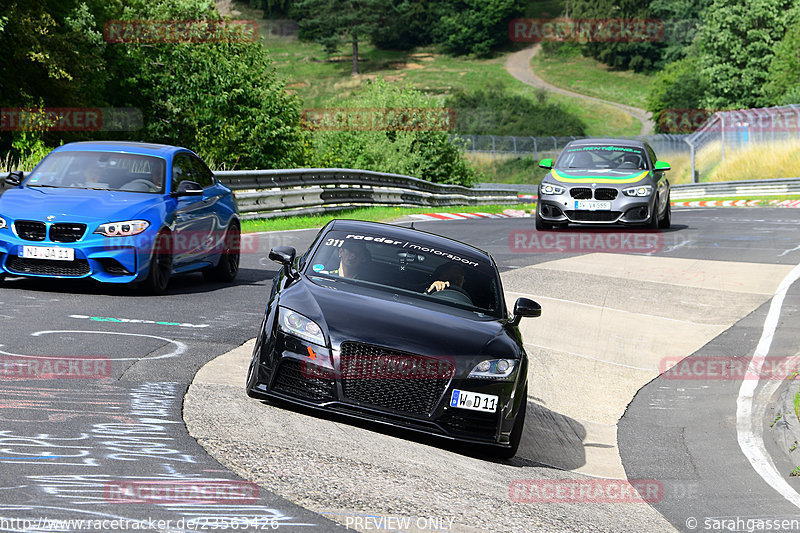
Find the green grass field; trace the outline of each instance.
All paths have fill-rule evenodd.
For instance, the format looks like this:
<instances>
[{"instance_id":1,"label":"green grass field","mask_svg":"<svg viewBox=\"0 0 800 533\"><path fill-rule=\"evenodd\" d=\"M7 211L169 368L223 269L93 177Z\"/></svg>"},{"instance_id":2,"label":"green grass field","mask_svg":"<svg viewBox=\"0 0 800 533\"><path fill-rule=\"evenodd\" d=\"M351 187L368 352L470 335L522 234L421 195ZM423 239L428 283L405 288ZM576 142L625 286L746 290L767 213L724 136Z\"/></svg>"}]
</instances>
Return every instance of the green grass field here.
<instances>
[{"instance_id":1,"label":"green grass field","mask_svg":"<svg viewBox=\"0 0 800 533\"><path fill-rule=\"evenodd\" d=\"M360 208L329 214L309 216L300 216L270 219L248 220L242 220L242 233L296 229L318 228L323 226L333 219L341 218L350 219L387 222L409 214L438 212L445 213L471 212L500 213L507 209L514 209L531 211L536 204L516 204L512 205L483 205L409 208L391 207L376 207Z\"/></svg>"},{"instance_id":2,"label":"green grass field","mask_svg":"<svg viewBox=\"0 0 800 533\"><path fill-rule=\"evenodd\" d=\"M532 59L531 66L541 78L558 87L579 93L640 108L645 108L648 93L652 84L653 76L629 71L619 71L605 65L592 58L582 56L577 50L550 54L543 50Z\"/></svg>"}]
</instances>

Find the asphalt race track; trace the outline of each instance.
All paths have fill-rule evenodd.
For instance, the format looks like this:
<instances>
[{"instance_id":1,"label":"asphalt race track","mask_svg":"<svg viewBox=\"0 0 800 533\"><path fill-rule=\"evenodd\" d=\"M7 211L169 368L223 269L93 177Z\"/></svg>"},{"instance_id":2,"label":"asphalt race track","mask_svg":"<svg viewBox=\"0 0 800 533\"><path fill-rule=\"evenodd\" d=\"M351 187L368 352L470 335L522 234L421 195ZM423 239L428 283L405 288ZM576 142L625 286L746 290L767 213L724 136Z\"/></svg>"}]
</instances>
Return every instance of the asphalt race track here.
<instances>
[{"instance_id":1,"label":"asphalt race track","mask_svg":"<svg viewBox=\"0 0 800 533\"><path fill-rule=\"evenodd\" d=\"M718 208L674 210L673 228L658 235L601 230L581 241L579 231L534 232L532 219L494 219L415 223L415 227L468 242L489 251L498 263L509 302L526 294L543 304L543 317L524 321L523 332L531 362L528 417L519 455L510 461L495 461L456 446L252 400L243 395L243 379L192 381L200 368L224 354L248 352L236 349L256 335L276 265L266 259L270 247L281 244L305 248L316 231L263 234L244 239L241 275L233 285L206 284L199 274L173 279L168 297L141 296L124 288L9 278L0 285L0 492L0 531L53 531L57 519L128 520L150 530L270 529L314 531L357 529L484 531L709 531L726 519L774 519L798 517L798 508L754 469L760 447L739 445L761 435L770 465L797 491L788 461L770 440L771 405L780 381L757 381L748 410L742 411L742 380L659 376L683 358L738 358L747 363L762 336L773 295L800 259L794 210ZM625 479L649 481L661 491L651 502L533 501L530 492L509 490L526 481L560 483ZM768 356L795 356L800 350L796 332L800 288L791 284L780 308ZM160 503L127 497L120 487L224 487L240 490L234 495L192 503L178 498ZM88 362L72 377L41 375L44 365L78 357ZM376 522L393 517L426 517L426 522Z\"/></svg>"}]
</instances>

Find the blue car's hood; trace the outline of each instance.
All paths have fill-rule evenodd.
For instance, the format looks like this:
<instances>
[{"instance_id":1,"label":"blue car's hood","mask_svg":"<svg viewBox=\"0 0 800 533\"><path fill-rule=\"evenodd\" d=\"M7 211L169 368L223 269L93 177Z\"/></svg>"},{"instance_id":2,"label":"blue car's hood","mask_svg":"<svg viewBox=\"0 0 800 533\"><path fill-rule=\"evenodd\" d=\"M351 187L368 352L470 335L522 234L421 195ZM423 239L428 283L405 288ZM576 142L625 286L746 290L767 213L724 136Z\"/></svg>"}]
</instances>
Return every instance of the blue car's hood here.
<instances>
[{"instance_id":1,"label":"blue car's hood","mask_svg":"<svg viewBox=\"0 0 800 533\"><path fill-rule=\"evenodd\" d=\"M112 221L136 216L145 209L163 201L163 196L156 194L64 188L24 187L7 190L0 198L0 214L15 219L24 219L43 220L48 216L55 216L56 220L87 223Z\"/></svg>"}]
</instances>

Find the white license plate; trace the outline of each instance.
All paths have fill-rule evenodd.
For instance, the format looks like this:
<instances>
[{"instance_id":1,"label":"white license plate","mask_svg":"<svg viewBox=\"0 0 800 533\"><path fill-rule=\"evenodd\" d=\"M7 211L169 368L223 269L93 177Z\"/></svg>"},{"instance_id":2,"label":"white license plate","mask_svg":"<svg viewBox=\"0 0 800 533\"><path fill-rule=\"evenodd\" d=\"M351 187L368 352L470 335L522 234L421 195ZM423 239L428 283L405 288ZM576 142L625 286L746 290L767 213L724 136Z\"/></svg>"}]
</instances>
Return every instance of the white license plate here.
<instances>
[{"instance_id":1,"label":"white license plate","mask_svg":"<svg viewBox=\"0 0 800 533\"><path fill-rule=\"evenodd\" d=\"M611 210L611 202L605 201L578 200L575 201L575 210Z\"/></svg>"},{"instance_id":2,"label":"white license plate","mask_svg":"<svg viewBox=\"0 0 800 533\"><path fill-rule=\"evenodd\" d=\"M488 412L496 412L498 405L499 396L483 394L455 389L452 392L450 404L451 407Z\"/></svg>"},{"instance_id":3,"label":"white license plate","mask_svg":"<svg viewBox=\"0 0 800 533\"><path fill-rule=\"evenodd\" d=\"M22 246L20 257L28 259L41 259L67 261L74 261L74 249L70 248L56 247L24 246Z\"/></svg>"}]
</instances>

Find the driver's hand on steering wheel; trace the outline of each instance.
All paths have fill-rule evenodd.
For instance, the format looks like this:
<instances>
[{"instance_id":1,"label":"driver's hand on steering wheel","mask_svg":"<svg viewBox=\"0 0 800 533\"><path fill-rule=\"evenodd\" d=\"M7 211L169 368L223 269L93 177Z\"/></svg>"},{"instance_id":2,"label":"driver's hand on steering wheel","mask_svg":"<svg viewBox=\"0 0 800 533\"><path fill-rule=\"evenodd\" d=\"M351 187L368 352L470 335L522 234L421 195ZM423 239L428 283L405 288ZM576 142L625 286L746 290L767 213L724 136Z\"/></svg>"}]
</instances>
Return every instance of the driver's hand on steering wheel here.
<instances>
[{"instance_id":1,"label":"driver's hand on steering wheel","mask_svg":"<svg viewBox=\"0 0 800 533\"><path fill-rule=\"evenodd\" d=\"M450 283L449 281L434 281L430 286L424 293L429 294L433 292L437 292L445 289L449 287Z\"/></svg>"}]
</instances>

